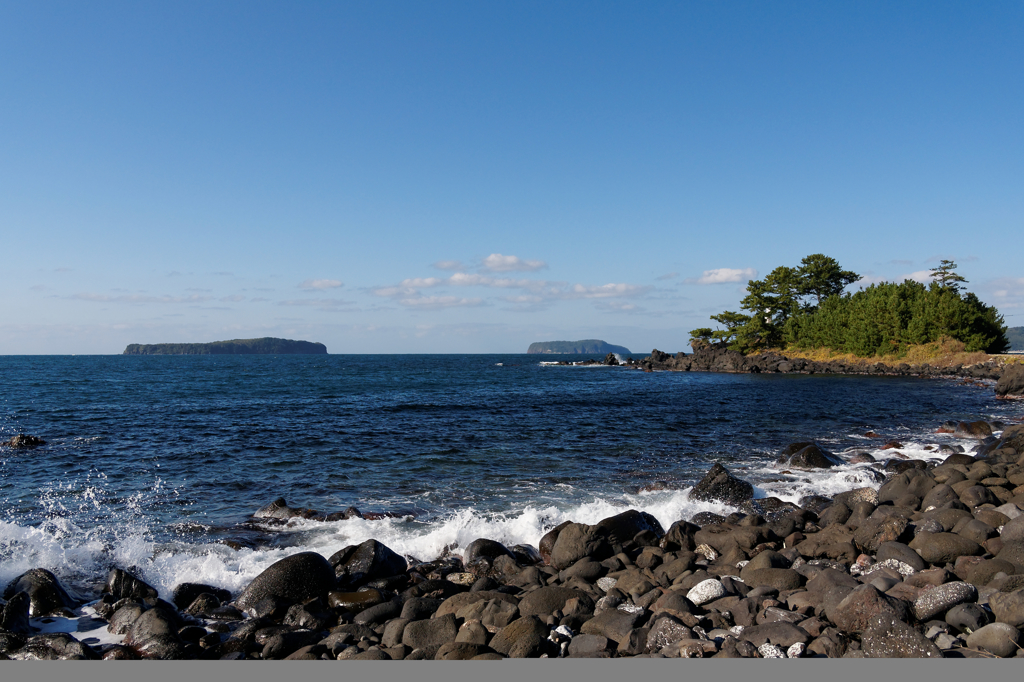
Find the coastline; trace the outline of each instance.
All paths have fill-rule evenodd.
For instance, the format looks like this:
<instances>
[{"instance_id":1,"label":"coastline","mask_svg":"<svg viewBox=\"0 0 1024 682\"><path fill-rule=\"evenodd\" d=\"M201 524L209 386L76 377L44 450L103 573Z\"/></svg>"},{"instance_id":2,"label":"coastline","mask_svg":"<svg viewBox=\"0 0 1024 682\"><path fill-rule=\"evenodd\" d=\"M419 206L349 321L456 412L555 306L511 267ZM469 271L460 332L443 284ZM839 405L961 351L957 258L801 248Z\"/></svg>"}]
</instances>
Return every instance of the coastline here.
<instances>
[{"instance_id":1,"label":"coastline","mask_svg":"<svg viewBox=\"0 0 1024 682\"><path fill-rule=\"evenodd\" d=\"M384 660L488 660L504 658L624 658L969 657L1017 656L1024 619L1024 425L974 423L956 425L965 444L977 443L974 454L938 451L933 461L891 459L883 468L888 478L880 488L857 488L831 497L809 496L795 504L774 498L754 498L753 486L716 463L690 493L692 499L720 502L738 510L727 516L706 512L664 527L647 513L631 509L591 525L564 521L531 546L508 547L485 538L428 562L411 563L374 539L326 556L304 551L273 564L236 595L207 585L179 584L170 603L129 571L114 568L107 577L103 598L82 608L47 571L33 570L13 581L4 594L0 655L11 659ZM837 457L811 442L786 447L777 466L789 469L829 468Z\"/></svg>"}]
</instances>

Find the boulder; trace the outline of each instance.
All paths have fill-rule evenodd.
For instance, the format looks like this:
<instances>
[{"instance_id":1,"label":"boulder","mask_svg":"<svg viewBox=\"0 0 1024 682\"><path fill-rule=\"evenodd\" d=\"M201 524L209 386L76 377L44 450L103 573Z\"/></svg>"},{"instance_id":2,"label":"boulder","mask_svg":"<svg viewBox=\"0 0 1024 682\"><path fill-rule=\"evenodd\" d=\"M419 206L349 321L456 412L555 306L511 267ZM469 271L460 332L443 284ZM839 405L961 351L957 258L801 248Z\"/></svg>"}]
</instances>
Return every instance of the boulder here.
<instances>
[{"instance_id":1,"label":"boulder","mask_svg":"<svg viewBox=\"0 0 1024 682\"><path fill-rule=\"evenodd\" d=\"M918 631L890 613L879 613L871 618L861 633L862 650L865 657L874 658L941 658L942 654L938 647Z\"/></svg>"},{"instance_id":2,"label":"boulder","mask_svg":"<svg viewBox=\"0 0 1024 682\"><path fill-rule=\"evenodd\" d=\"M1005 366L995 386L995 392L998 397L1020 397L1024 396L1024 364L1017 363Z\"/></svg>"},{"instance_id":3,"label":"boulder","mask_svg":"<svg viewBox=\"0 0 1024 682\"><path fill-rule=\"evenodd\" d=\"M535 615L543 617L552 614L556 611L562 611L569 600L574 599L579 600L581 610L593 613L594 607L593 599L586 593L575 589L557 586L546 586L530 592L523 597L518 605L520 616L523 617Z\"/></svg>"},{"instance_id":4,"label":"boulder","mask_svg":"<svg viewBox=\"0 0 1024 682\"><path fill-rule=\"evenodd\" d=\"M914 614L921 623L943 615L950 609L956 605L975 601L978 593L976 587L967 582L957 581L944 584L925 591L916 600L913 605Z\"/></svg>"},{"instance_id":5,"label":"boulder","mask_svg":"<svg viewBox=\"0 0 1024 682\"><path fill-rule=\"evenodd\" d=\"M612 548L607 539L588 524L570 523L560 531L551 550L549 564L555 568L561 570L567 568L581 559L585 557L600 561L613 555Z\"/></svg>"},{"instance_id":6,"label":"boulder","mask_svg":"<svg viewBox=\"0 0 1024 682\"><path fill-rule=\"evenodd\" d=\"M522 658L539 656L544 643L548 636L549 628L537 616L524 616L514 621L507 626L498 631L492 639L489 646L494 650L509 657Z\"/></svg>"},{"instance_id":7,"label":"boulder","mask_svg":"<svg viewBox=\"0 0 1024 682\"><path fill-rule=\"evenodd\" d=\"M932 564L941 565L954 562L959 556L977 556L983 554L985 550L978 544L967 538L951 533L933 533L921 532L909 543L909 547L919 553L924 560Z\"/></svg>"},{"instance_id":8,"label":"boulder","mask_svg":"<svg viewBox=\"0 0 1024 682\"><path fill-rule=\"evenodd\" d=\"M123 599L142 600L158 597L157 590L132 574L121 569L115 568L109 572L106 583L102 591L111 595L115 602Z\"/></svg>"},{"instance_id":9,"label":"boulder","mask_svg":"<svg viewBox=\"0 0 1024 682\"><path fill-rule=\"evenodd\" d=\"M4 442L0 443L2 445L14 448L32 448L45 445L46 441L38 437L26 434L19 434Z\"/></svg>"},{"instance_id":10,"label":"boulder","mask_svg":"<svg viewBox=\"0 0 1024 682\"><path fill-rule=\"evenodd\" d=\"M37 617L58 613L67 608L72 608L76 605L74 600L70 597L54 574L45 569L37 568L29 570L11 581L6 587L3 594L3 599L9 599L18 592L26 592L30 599L30 616Z\"/></svg>"},{"instance_id":11,"label":"boulder","mask_svg":"<svg viewBox=\"0 0 1024 682\"><path fill-rule=\"evenodd\" d=\"M261 600L269 598L277 598L297 604L317 597L326 601L328 592L335 585L335 571L324 557L314 552L301 552L274 563L253 579L236 600L237 607L248 612Z\"/></svg>"},{"instance_id":12,"label":"boulder","mask_svg":"<svg viewBox=\"0 0 1024 682\"><path fill-rule=\"evenodd\" d=\"M788 467L806 469L821 469L834 467L842 462L834 455L823 450L815 444L810 444L791 455L786 461L778 463Z\"/></svg>"},{"instance_id":13,"label":"boulder","mask_svg":"<svg viewBox=\"0 0 1024 682\"><path fill-rule=\"evenodd\" d=\"M405 559L378 541L371 539L358 545L346 547L333 555L327 560L333 568L339 584L351 587L357 587L375 579L404 574L408 567Z\"/></svg>"},{"instance_id":14,"label":"boulder","mask_svg":"<svg viewBox=\"0 0 1024 682\"><path fill-rule=\"evenodd\" d=\"M227 590L204 584L188 583L181 583L173 588L172 601L179 610L183 610L191 606L192 604L200 594L208 594L214 596L218 602L226 602L230 600L231 596Z\"/></svg>"},{"instance_id":15,"label":"boulder","mask_svg":"<svg viewBox=\"0 0 1024 682\"><path fill-rule=\"evenodd\" d=\"M826 615L840 630L850 633L858 633L867 629L874 618L880 615L891 616L905 622L908 616L906 603L889 597L870 584L855 588L848 594L833 608Z\"/></svg>"},{"instance_id":16,"label":"boulder","mask_svg":"<svg viewBox=\"0 0 1024 682\"><path fill-rule=\"evenodd\" d=\"M1019 590L1014 592L1006 593L1001 592L993 594L989 597L989 605L997 622L1005 623L1017 628L1024 626L1024 591Z\"/></svg>"},{"instance_id":17,"label":"boulder","mask_svg":"<svg viewBox=\"0 0 1024 682\"><path fill-rule=\"evenodd\" d=\"M29 622L31 600L28 593L19 591L12 595L0 612L0 631L20 635L29 635L34 631Z\"/></svg>"},{"instance_id":18,"label":"boulder","mask_svg":"<svg viewBox=\"0 0 1024 682\"><path fill-rule=\"evenodd\" d=\"M641 625L646 619L648 614L642 609L632 610L606 609L582 624L581 632L585 634L603 636L622 645L633 630Z\"/></svg>"},{"instance_id":19,"label":"boulder","mask_svg":"<svg viewBox=\"0 0 1024 682\"><path fill-rule=\"evenodd\" d=\"M490 600L497 600L509 603L517 608L521 600L513 595L503 592L488 590L480 591L459 593L445 599L435 613L435 618L450 614L454 615L465 607L477 602L486 602Z\"/></svg>"},{"instance_id":20,"label":"boulder","mask_svg":"<svg viewBox=\"0 0 1024 682\"><path fill-rule=\"evenodd\" d=\"M753 498L753 488L751 484L734 476L724 467L716 462L702 479L689 493L689 498L700 501L721 502L734 506L739 506L745 501Z\"/></svg>"},{"instance_id":21,"label":"boulder","mask_svg":"<svg viewBox=\"0 0 1024 682\"><path fill-rule=\"evenodd\" d=\"M794 644L799 643L807 644L812 638L808 632L797 625L784 621L776 621L744 628L739 637L757 646L769 643L788 648Z\"/></svg>"},{"instance_id":22,"label":"boulder","mask_svg":"<svg viewBox=\"0 0 1024 682\"><path fill-rule=\"evenodd\" d=\"M658 539L666 534L657 519L648 513L630 509L614 516L603 519L593 526L594 532L603 537L612 545L625 543L632 540L639 533L646 531L652 532Z\"/></svg>"},{"instance_id":23,"label":"boulder","mask_svg":"<svg viewBox=\"0 0 1024 682\"><path fill-rule=\"evenodd\" d=\"M1006 623L998 622L983 626L970 634L967 638L967 643L969 647L987 651L999 657L1004 658L1015 656L1021 649L1021 633L1019 629Z\"/></svg>"},{"instance_id":24,"label":"boulder","mask_svg":"<svg viewBox=\"0 0 1024 682\"><path fill-rule=\"evenodd\" d=\"M422 649L431 652L431 656L443 645L450 642L454 642L458 634L458 624L454 614L448 614L439 617L409 622L405 627L402 638L402 643L414 649Z\"/></svg>"}]
</instances>

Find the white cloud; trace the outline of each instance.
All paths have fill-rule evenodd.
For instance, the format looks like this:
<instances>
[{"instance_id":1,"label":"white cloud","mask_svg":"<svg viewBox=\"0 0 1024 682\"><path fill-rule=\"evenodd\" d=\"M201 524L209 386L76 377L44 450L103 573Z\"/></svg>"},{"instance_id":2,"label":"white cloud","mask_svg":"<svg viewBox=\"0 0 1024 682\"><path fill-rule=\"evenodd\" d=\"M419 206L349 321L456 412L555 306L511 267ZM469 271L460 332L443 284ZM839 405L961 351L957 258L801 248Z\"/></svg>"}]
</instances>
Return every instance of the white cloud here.
<instances>
[{"instance_id":1,"label":"white cloud","mask_svg":"<svg viewBox=\"0 0 1024 682\"><path fill-rule=\"evenodd\" d=\"M501 254L495 253L490 255L483 260L482 269L486 271L495 272L534 271L546 268L547 264L543 261L535 260L525 260L513 255L506 256Z\"/></svg>"},{"instance_id":2,"label":"white cloud","mask_svg":"<svg viewBox=\"0 0 1024 682\"><path fill-rule=\"evenodd\" d=\"M753 268L736 269L732 268L720 268L703 271L702 276L698 278L687 280L690 283L705 285L742 282L752 279L757 277L757 270Z\"/></svg>"},{"instance_id":3,"label":"white cloud","mask_svg":"<svg viewBox=\"0 0 1024 682\"><path fill-rule=\"evenodd\" d=\"M245 300L246 296L239 294L227 296L221 298L220 301L225 302L240 302Z\"/></svg>"},{"instance_id":4,"label":"white cloud","mask_svg":"<svg viewBox=\"0 0 1024 682\"><path fill-rule=\"evenodd\" d=\"M640 295L649 291L652 287L620 283L609 283L609 284L597 286L586 286L579 284L574 285L568 292L567 298L607 298L632 297Z\"/></svg>"},{"instance_id":5,"label":"white cloud","mask_svg":"<svg viewBox=\"0 0 1024 682\"><path fill-rule=\"evenodd\" d=\"M896 280L899 282L906 280L911 280L923 283L928 283L933 279L931 270L921 270L902 275Z\"/></svg>"},{"instance_id":6,"label":"white cloud","mask_svg":"<svg viewBox=\"0 0 1024 682\"><path fill-rule=\"evenodd\" d=\"M434 263L433 267L440 270L457 271L461 271L467 269L460 260L442 260Z\"/></svg>"},{"instance_id":7,"label":"white cloud","mask_svg":"<svg viewBox=\"0 0 1024 682\"><path fill-rule=\"evenodd\" d=\"M322 290L338 288L344 286L342 281L330 279L308 279L298 285L299 288L307 290Z\"/></svg>"},{"instance_id":8,"label":"white cloud","mask_svg":"<svg viewBox=\"0 0 1024 682\"><path fill-rule=\"evenodd\" d=\"M65 298L77 300L110 303L146 304L155 303L201 303L211 300L212 296L205 296L197 294L183 297L167 296L135 295L121 295L113 296L85 292L71 295Z\"/></svg>"},{"instance_id":9,"label":"white cloud","mask_svg":"<svg viewBox=\"0 0 1024 682\"><path fill-rule=\"evenodd\" d=\"M483 305L482 299L478 298L461 298L453 296L412 296L412 297L397 299L399 304L407 307L425 309L438 309L456 307L470 307Z\"/></svg>"},{"instance_id":10,"label":"white cloud","mask_svg":"<svg viewBox=\"0 0 1024 682\"><path fill-rule=\"evenodd\" d=\"M319 310L330 311L351 310L355 304L351 301L341 299L327 298L321 299L296 299L279 301L276 305L295 307L311 307Z\"/></svg>"},{"instance_id":11,"label":"white cloud","mask_svg":"<svg viewBox=\"0 0 1024 682\"><path fill-rule=\"evenodd\" d=\"M663 281L673 279L678 277L680 273L676 272L672 272L656 277L655 280L658 281Z\"/></svg>"}]
</instances>

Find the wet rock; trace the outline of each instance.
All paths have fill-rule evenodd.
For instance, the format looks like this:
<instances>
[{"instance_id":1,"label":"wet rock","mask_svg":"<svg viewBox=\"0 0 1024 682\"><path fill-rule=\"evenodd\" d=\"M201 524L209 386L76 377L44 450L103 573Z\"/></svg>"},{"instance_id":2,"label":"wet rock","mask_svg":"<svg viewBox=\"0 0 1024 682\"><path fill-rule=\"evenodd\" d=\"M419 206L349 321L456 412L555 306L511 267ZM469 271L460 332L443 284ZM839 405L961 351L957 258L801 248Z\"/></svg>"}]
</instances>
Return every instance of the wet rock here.
<instances>
[{"instance_id":1,"label":"wet rock","mask_svg":"<svg viewBox=\"0 0 1024 682\"><path fill-rule=\"evenodd\" d=\"M17 635L28 635L34 632L29 622L31 600L27 592L18 592L10 597L0 613L0 630Z\"/></svg>"},{"instance_id":2,"label":"wet rock","mask_svg":"<svg viewBox=\"0 0 1024 682\"><path fill-rule=\"evenodd\" d=\"M834 455L823 450L815 444L810 444L793 453L787 460L781 461L778 463L788 467L804 469L819 469L830 468L842 463L840 459Z\"/></svg>"},{"instance_id":3,"label":"wet rock","mask_svg":"<svg viewBox=\"0 0 1024 682\"><path fill-rule=\"evenodd\" d=\"M730 505L737 506L748 500L753 498L753 488L751 484L734 476L724 467L716 462L704 477L689 493L689 498L694 500L714 502L723 502Z\"/></svg>"},{"instance_id":4,"label":"wet rock","mask_svg":"<svg viewBox=\"0 0 1024 682\"><path fill-rule=\"evenodd\" d=\"M539 542L538 547L538 551L545 563L550 563L550 555L558 536L563 529L571 524L571 521L566 521L553 528L544 535Z\"/></svg>"},{"instance_id":5,"label":"wet rock","mask_svg":"<svg viewBox=\"0 0 1024 682\"><path fill-rule=\"evenodd\" d=\"M172 601L178 609L183 610L189 607L199 595L204 593L212 595L216 598L218 602L226 602L230 600L231 596L229 592L223 589L204 584L190 583L181 583L174 588L172 596Z\"/></svg>"},{"instance_id":6,"label":"wet rock","mask_svg":"<svg viewBox=\"0 0 1024 682\"><path fill-rule=\"evenodd\" d=\"M301 552L274 563L253 579L236 600L237 607L247 612L260 601L267 598L277 598L297 603L316 598L327 599L328 592L335 584L335 571L324 557L314 552Z\"/></svg>"},{"instance_id":7,"label":"wet rock","mask_svg":"<svg viewBox=\"0 0 1024 682\"><path fill-rule=\"evenodd\" d=\"M30 616L37 617L60 613L63 609L72 608L76 605L75 601L69 596L54 574L45 569L37 568L28 571L10 582L5 589L3 595L3 599L9 599L18 592L26 592L30 599Z\"/></svg>"},{"instance_id":8,"label":"wet rock","mask_svg":"<svg viewBox=\"0 0 1024 682\"><path fill-rule=\"evenodd\" d=\"M612 555L612 548L607 539L596 532L593 527L585 524L570 523L560 531L551 550L549 564L559 570L565 569L585 557L600 561Z\"/></svg>"},{"instance_id":9,"label":"wet rock","mask_svg":"<svg viewBox=\"0 0 1024 682\"><path fill-rule=\"evenodd\" d=\"M79 641L69 634L65 633L49 633L37 635L27 638L24 646L20 649L11 653L10 658L17 660L97 660L101 657L96 651L86 644Z\"/></svg>"},{"instance_id":10,"label":"wet rock","mask_svg":"<svg viewBox=\"0 0 1024 682\"><path fill-rule=\"evenodd\" d=\"M408 567L406 560L378 541L371 539L357 545L344 548L330 557L328 561L333 568L339 584L357 587L375 578L381 578L404 573Z\"/></svg>"},{"instance_id":11,"label":"wet rock","mask_svg":"<svg viewBox=\"0 0 1024 682\"><path fill-rule=\"evenodd\" d=\"M648 513L631 509L616 515L603 519L593 526L594 532L606 539L609 544L623 544L632 540L640 533L646 531L652 532L658 538L662 537L665 533L657 519Z\"/></svg>"},{"instance_id":12,"label":"wet rock","mask_svg":"<svg viewBox=\"0 0 1024 682\"><path fill-rule=\"evenodd\" d=\"M41 446L46 444L46 441L38 437L26 434L19 434L4 442L0 443L0 445L16 448L32 448Z\"/></svg>"},{"instance_id":13,"label":"wet rock","mask_svg":"<svg viewBox=\"0 0 1024 682\"><path fill-rule=\"evenodd\" d=\"M1002 658L1014 656L1021 650L1021 633L1019 629L1005 623L999 622L986 625L968 635L967 642L968 646L986 651Z\"/></svg>"},{"instance_id":14,"label":"wet rock","mask_svg":"<svg viewBox=\"0 0 1024 682\"><path fill-rule=\"evenodd\" d=\"M114 600L129 599L137 600L154 599L158 596L157 590L132 574L121 569L115 568L109 572L103 592L111 595Z\"/></svg>"},{"instance_id":15,"label":"wet rock","mask_svg":"<svg viewBox=\"0 0 1024 682\"><path fill-rule=\"evenodd\" d=\"M919 621L924 622L945 614L948 610L957 605L976 600L977 596L977 589L968 582L957 581L944 584L922 593L914 603L913 608L914 614Z\"/></svg>"}]
</instances>

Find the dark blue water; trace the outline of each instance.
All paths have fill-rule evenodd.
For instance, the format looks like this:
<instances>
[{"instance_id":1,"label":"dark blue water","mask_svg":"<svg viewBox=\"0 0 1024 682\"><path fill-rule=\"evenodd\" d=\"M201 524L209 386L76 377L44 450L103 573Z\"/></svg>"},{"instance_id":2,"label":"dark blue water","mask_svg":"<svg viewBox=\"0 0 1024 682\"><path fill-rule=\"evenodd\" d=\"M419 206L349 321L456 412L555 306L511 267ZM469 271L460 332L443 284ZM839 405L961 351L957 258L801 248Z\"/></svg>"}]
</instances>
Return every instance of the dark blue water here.
<instances>
[{"instance_id":1,"label":"dark blue water","mask_svg":"<svg viewBox=\"0 0 1024 682\"><path fill-rule=\"evenodd\" d=\"M761 487L759 492L793 499L810 492L834 492L873 483L872 477L854 467L823 475L781 475L770 466L776 452L791 441L817 439L838 452L877 448L882 442L863 439L868 430L906 441L905 456L928 457L927 443L946 442L932 432L946 419L1014 419L1016 406L994 400L992 389L954 381L905 378L647 373L621 368L540 366L559 357L514 355L336 356L186 356L0 357L0 440L20 432L42 436L49 444L34 450L0 450L0 560L29 554L71 574L119 557L139 564L178 555L219 561L212 573L247 570L220 540L242 541L248 558L310 546L326 549L369 535L385 536L401 548L425 554L476 532L536 543L541 531L565 517L583 520L623 506L645 507L665 523L700 506L688 503L684 492L717 460ZM364 512L393 512L403 520L328 524L298 523L284 529L247 525L253 511L280 495L290 504L330 512L354 505ZM150 578L168 583L184 569L166 567L170 574Z\"/></svg>"}]
</instances>

